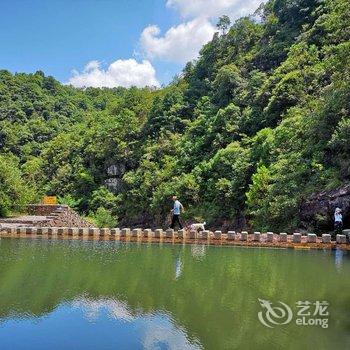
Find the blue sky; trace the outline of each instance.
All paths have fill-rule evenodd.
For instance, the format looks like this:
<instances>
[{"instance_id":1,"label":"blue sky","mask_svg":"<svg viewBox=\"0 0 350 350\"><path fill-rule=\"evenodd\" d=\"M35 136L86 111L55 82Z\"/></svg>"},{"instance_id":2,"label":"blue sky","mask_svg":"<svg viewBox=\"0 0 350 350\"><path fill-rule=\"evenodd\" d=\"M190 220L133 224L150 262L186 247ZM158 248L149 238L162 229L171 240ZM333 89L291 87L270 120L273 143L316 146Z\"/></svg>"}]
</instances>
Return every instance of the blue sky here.
<instances>
[{"instance_id":1,"label":"blue sky","mask_svg":"<svg viewBox=\"0 0 350 350\"><path fill-rule=\"evenodd\" d=\"M260 1L253 0L99 0L0 0L0 69L7 69L13 72L33 72L41 70L65 83L69 82L76 86L139 86L167 84L175 74L180 73L186 61L196 58L201 46L213 37L217 18L222 14L228 14L233 20L243 15L251 13L258 7Z\"/></svg>"}]
</instances>

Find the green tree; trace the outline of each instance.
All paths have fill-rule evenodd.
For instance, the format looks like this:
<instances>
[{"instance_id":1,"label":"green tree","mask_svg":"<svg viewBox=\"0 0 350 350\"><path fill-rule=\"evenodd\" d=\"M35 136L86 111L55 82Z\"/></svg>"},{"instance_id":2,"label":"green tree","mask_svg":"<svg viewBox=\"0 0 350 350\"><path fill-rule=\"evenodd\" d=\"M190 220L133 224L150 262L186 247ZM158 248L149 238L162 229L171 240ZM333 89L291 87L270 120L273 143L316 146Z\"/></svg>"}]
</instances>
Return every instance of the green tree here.
<instances>
[{"instance_id":1,"label":"green tree","mask_svg":"<svg viewBox=\"0 0 350 350\"><path fill-rule=\"evenodd\" d=\"M34 186L24 181L22 177L22 174L19 168L19 164L17 159L11 155L0 155L0 217L6 216L13 212L24 211L26 205L35 198L35 190Z\"/></svg>"},{"instance_id":2,"label":"green tree","mask_svg":"<svg viewBox=\"0 0 350 350\"><path fill-rule=\"evenodd\" d=\"M216 25L217 28L224 34L226 34L229 27L230 27L231 23L230 18L226 15L222 15L219 19L217 24Z\"/></svg>"},{"instance_id":3,"label":"green tree","mask_svg":"<svg viewBox=\"0 0 350 350\"><path fill-rule=\"evenodd\" d=\"M108 209L101 207L99 207L93 216L93 218L99 228L112 228L116 226L117 224L117 218L114 216L112 214Z\"/></svg>"}]
</instances>

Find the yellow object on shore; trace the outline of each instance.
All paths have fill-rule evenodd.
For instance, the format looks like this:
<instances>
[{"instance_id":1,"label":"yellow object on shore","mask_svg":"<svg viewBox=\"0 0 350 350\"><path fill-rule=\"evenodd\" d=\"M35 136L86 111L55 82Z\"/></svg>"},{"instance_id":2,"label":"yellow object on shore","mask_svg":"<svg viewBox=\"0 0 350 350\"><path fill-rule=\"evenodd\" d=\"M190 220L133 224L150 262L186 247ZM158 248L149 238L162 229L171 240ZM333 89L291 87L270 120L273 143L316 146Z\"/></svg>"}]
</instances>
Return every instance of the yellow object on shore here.
<instances>
[{"instance_id":1,"label":"yellow object on shore","mask_svg":"<svg viewBox=\"0 0 350 350\"><path fill-rule=\"evenodd\" d=\"M43 199L43 204L48 205L56 205L57 203L57 197L55 196L44 196Z\"/></svg>"}]
</instances>

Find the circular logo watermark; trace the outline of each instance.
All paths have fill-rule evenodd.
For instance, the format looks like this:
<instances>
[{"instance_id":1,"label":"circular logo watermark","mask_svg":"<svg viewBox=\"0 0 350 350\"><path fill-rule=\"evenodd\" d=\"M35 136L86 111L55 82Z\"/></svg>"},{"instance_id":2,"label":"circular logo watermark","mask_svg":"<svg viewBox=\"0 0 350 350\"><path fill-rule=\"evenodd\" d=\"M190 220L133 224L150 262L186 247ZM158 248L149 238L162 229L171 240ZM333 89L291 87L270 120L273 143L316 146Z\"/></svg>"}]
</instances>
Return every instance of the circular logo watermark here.
<instances>
[{"instance_id":1,"label":"circular logo watermark","mask_svg":"<svg viewBox=\"0 0 350 350\"><path fill-rule=\"evenodd\" d=\"M277 325L284 325L290 323L293 317L293 313L290 307L286 304L278 300L278 306L274 306L272 302L262 299L258 299L263 309L263 311L258 312L258 316L259 320L263 325L267 327L272 328Z\"/></svg>"}]
</instances>

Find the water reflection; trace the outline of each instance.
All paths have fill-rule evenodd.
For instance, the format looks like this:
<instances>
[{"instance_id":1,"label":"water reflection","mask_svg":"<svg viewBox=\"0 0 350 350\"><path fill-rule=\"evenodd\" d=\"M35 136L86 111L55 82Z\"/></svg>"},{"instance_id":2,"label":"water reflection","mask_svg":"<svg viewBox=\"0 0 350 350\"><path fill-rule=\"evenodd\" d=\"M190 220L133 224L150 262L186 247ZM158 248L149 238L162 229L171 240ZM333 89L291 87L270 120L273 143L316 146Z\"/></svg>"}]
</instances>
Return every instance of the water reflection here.
<instances>
[{"instance_id":1,"label":"water reflection","mask_svg":"<svg viewBox=\"0 0 350 350\"><path fill-rule=\"evenodd\" d=\"M155 317L146 318L142 321L145 323L144 335L142 340L143 348L146 349L167 349L190 350L201 349L203 348L197 339L190 341L187 339L185 331L179 327L173 324L170 319L163 316L153 316Z\"/></svg>"},{"instance_id":2,"label":"water reflection","mask_svg":"<svg viewBox=\"0 0 350 350\"><path fill-rule=\"evenodd\" d=\"M191 246L191 255L196 259L202 259L204 256L205 258L207 246L205 245L194 244L192 245Z\"/></svg>"},{"instance_id":3,"label":"water reflection","mask_svg":"<svg viewBox=\"0 0 350 350\"><path fill-rule=\"evenodd\" d=\"M176 349L255 349L259 348L280 349L286 344L291 348L311 348L330 349L350 347L348 335L348 312L350 308L350 278L350 261L338 252L335 258L331 252L258 249L224 248L201 245L149 245L123 244L115 242L89 242L2 240L0 247L0 328L1 350L14 349L52 349L52 344L57 344L57 348L74 349ZM326 300L330 302L331 326L327 331L314 327L297 327L291 324L283 328L268 329L260 324L257 318L259 307L258 298L274 301L281 300L290 305L299 300Z\"/></svg>"},{"instance_id":4,"label":"water reflection","mask_svg":"<svg viewBox=\"0 0 350 350\"><path fill-rule=\"evenodd\" d=\"M183 264L181 260L181 256L179 256L176 261L175 272L175 279L177 279L181 276L183 269Z\"/></svg>"},{"instance_id":5,"label":"water reflection","mask_svg":"<svg viewBox=\"0 0 350 350\"><path fill-rule=\"evenodd\" d=\"M129 323L131 327L137 329L141 342L145 349L189 349L201 349L199 341L195 340L191 342L187 339L185 330L175 324L169 315L165 313L151 313L145 314L139 313L133 313L127 304L116 299L94 299L83 296L75 300L71 303L72 309L80 309L87 321L96 323L102 318L107 317L115 320Z\"/></svg>"},{"instance_id":6,"label":"water reflection","mask_svg":"<svg viewBox=\"0 0 350 350\"><path fill-rule=\"evenodd\" d=\"M335 265L337 269L338 272L341 272L342 267L343 263L343 257L344 253L343 250L339 249L336 249L335 254Z\"/></svg>"},{"instance_id":7,"label":"water reflection","mask_svg":"<svg viewBox=\"0 0 350 350\"><path fill-rule=\"evenodd\" d=\"M106 313L110 319L111 318L120 320L130 322L136 319L138 315L133 315L131 310L128 307L126 303L118 301L117 299L108 299L104 298L100 299L94 299L87 297L82 296L76 299L71 302L71 306L74 308L78 308L82 310L86 319L90 322L96 321L100 317Z\"/></svg>"}]
</instances>

